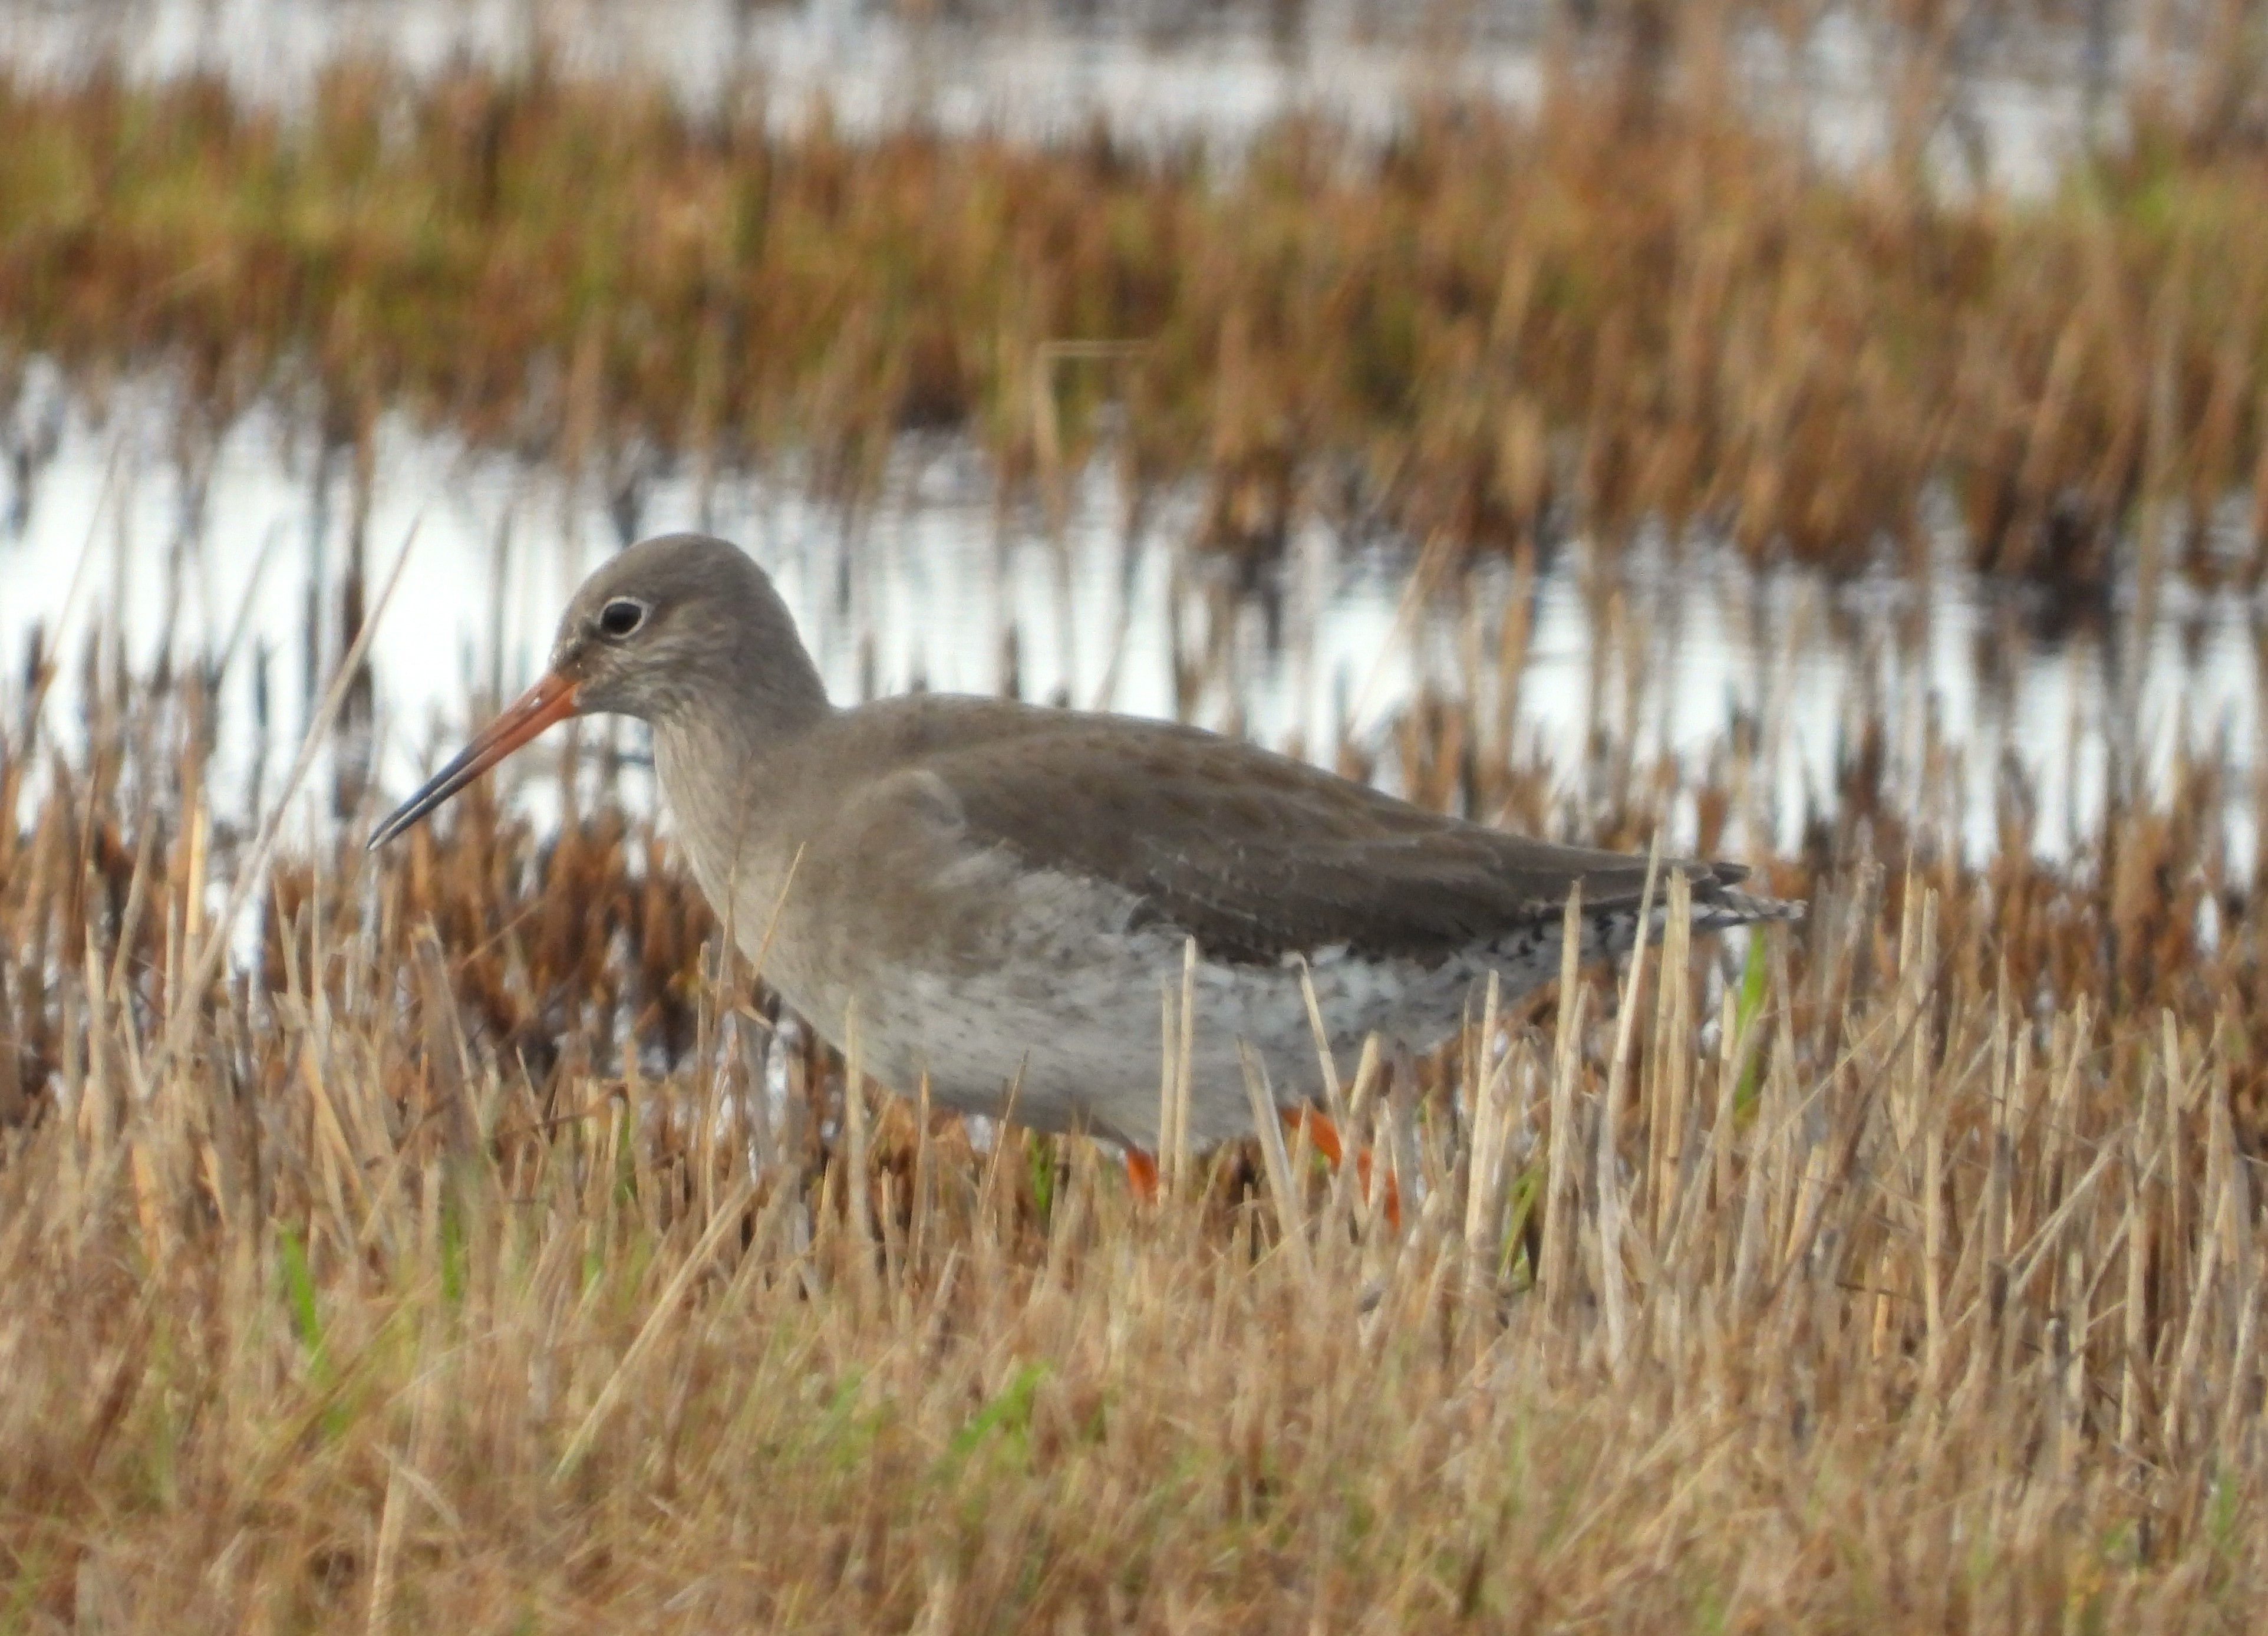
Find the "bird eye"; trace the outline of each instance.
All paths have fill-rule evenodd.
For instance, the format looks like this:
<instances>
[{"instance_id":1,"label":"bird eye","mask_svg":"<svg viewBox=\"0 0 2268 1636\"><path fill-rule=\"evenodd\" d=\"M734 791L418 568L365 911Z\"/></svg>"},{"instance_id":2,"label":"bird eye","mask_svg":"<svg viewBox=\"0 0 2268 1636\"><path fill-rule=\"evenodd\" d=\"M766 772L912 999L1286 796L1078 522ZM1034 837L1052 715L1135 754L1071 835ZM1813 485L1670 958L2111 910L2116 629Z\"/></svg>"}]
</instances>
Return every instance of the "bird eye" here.
<instances>
[{"instance_id":1,"label":"bird eye","mask_svg":"<svg viewBox=\"0 0 2268 1636\"><path fill-rule=\"evenodd\" d=\"M644 622L648 609L644 604L631 599L615 599L604 605L599 615L598 627L602 635L615 639L626 637L636 631Z\"/></svg>"}]
</instances>

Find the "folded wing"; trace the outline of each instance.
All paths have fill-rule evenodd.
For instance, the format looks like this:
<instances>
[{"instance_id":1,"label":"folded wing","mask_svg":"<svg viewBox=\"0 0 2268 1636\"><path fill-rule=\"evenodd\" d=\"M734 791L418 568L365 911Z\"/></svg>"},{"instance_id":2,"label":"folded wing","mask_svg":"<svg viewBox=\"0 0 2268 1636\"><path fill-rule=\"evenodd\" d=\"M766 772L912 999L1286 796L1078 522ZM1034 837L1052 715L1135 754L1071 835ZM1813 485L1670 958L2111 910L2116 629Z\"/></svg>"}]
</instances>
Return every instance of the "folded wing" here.
<instances>
[{"instance_id":1,"label":"folded wing","mask_svg":"<svg viewBox=\"0 0 2268 1636\"><path fill-rule=\"evenodd\" d=\"M1138 900L1137 918L1192 934L1212 960L1264 964L1339 946L1369 956L1444 960L1561 911L1570 888L1580 880L1587 908L1637 908L1647 869L1645 857L1546 844L1442 815L1253 746L1163 724L1133 735L1118 718L1101 744L1091 719L1059 711L994 741L941 750L925 763L957 802L968 844L1006 848L1029 865L1109 881ZM1737 866L1677 859L1704 907L1745 875Z\"/></svg>"}]
</instances>

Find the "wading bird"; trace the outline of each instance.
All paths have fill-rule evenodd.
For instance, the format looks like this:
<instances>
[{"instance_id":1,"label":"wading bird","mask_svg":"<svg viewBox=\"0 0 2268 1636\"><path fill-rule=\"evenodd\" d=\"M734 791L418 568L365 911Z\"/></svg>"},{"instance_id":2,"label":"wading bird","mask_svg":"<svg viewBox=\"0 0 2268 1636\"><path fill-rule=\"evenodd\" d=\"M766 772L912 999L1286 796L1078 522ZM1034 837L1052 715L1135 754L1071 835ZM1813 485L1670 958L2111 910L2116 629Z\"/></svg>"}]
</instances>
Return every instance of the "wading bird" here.
<instances>
[{"instance_id":1,"label":"wading bird","mask_svg":"<svg viewBox=\"0 0 2268 1636\"><path fill-rule=\"evenodd\" d=\"M1160 1141L1160 999L1183 991L1185 947L1196 945L1186 1131L1200 1149L1251 1129L1241 1050L1256 1052L1294 1112L1319 1076L1303 973L1335 1051L1376 1035L1424 1050L1459 1027L1473 981L1493 971L1510 999L1557 975L1565 900L1580 882L1586 956L1616 954L1636 945L1646 859L1543 843L1432 812L1292 759L1189 726L989 698L924 694L836 708L769 577L733 544L681 534L636 544L593 573L565 611L546 674L375 830L373 848L399 834L551 724L576 715L618 711L651 724L661 787L699 887L763 976L818 1034L840 1049L853 1016L865 1069L902 1094L926 1079L935 1102L966 1113L1002 1114L1043 1131L1089 1131L1123 1146L1137 1188L1149 1191ZM1740 892L1737 866L1681 859L1699 931L1796 917L1802 906ZM1337 1138L1317 1122L1317 1145L1336 1159Z\"/></svg>"}]
</instances>

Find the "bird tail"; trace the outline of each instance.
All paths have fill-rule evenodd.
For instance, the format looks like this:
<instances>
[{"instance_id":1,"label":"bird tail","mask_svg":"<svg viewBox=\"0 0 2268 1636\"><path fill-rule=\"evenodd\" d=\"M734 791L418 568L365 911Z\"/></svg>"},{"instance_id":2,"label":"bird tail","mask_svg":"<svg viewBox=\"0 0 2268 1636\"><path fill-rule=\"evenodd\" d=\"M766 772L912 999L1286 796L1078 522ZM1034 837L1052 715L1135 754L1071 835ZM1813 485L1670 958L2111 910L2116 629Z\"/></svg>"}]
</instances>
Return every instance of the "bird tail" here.
<instances>
[{"instance_id":1,"label":"bird tail","mask_svg":"<svg viewBox=\"0 0 2268 1636\"><path fill-rule=\"evenodd\" d=\"M1808 903L1802 900L1781 900L1726 888L1711 894L1705 902L1695 903L1692 925L1696 932L1711 931L1757 923L1799 920L1808 913Z\"/></svg>"}]
</instances>

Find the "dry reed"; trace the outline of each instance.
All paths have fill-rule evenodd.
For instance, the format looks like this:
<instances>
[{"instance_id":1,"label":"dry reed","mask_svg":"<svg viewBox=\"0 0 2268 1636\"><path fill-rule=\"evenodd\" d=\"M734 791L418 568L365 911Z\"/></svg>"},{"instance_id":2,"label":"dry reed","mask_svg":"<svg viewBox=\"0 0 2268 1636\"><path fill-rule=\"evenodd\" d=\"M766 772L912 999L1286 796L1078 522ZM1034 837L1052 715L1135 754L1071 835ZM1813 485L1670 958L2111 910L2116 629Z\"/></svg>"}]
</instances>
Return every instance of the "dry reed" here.
<instances>
[{"instance_id":1,"label":"dry reed","mask_svg":"<svg viewBox=\"0 0 2268 1636\"><path fill-rule=\"evenodd\" d=\"M203 809L195 678L97 711L108 733L33 767L20 727L1 758L0 917L0 1606L11 1628L1438 1629L1457 1625L1646 1629L2247 1628L2266 1588L2262 1505L2260 922L2195 815L2218 807L2214 768L2112 819L2098 849L2057 870L2011 853L1973 873L1906 841L1874 762L1852 767L1838 821L1772 883L1814 895L1808 925L1730 956L1675 932L1642 972L1587 974L1556 1006L1477 1003L1469 1033L1412 1083L1342 1062L1334 1080L1377 1157L1367 1189L1316 1171L1302 1142L1201 1159L1160 1212L1138 1209L1100 1149L1007 1132L988 1153L893 1099L844 1103L839 1066L771 1029L744 970L717 971L711 919L650 835L606 802L541 840L475 791L440 830L368 860L350 843L278 865L262 895L261 962L184 992L210 881L229 879L248 841ZM1642 768L1600 804L1602 839L1650 835L1665 783ZM1536 807L1548 784L1491 768L1493 807ZM1482 735L1437 708L1421 770Z\"/></svg>"},{"instance_id":2,"label":"dry reed","mask_svg":"<svg viewBox=\"0 0 2268 1636\"><path fill-rule=\"evenodd\" d=\"M2060 866L2032 859L2015 800L1999 853L1971 869L1931 844L1945 761L1901 788L1868 721L1775 888L1814 899L1806 925L1729 953L1674 925L1660 952L1516 1006L1478 995L1466 1035L1409 1078L1371 1052L1322 1076L1373 1162L1322 1174L1300 1138L1183 1159L1161 1210L1138 1209L1094 1145L967 1131L866 1094L777 1017L652 830L601 796L540 837L482 790L378 859L343 840L284 857L258 882L256 949L206 983L194 962L253 836L209 802L207 671L141 685L91 672L80 736L0 711L0 1629L658 1629L2250 1628L2267 1589L2259 1330L2268 1011L2256 889L2225 862L2226 770L2190 760L2153 794L2114 792L2097 832ZM630 446L809 448L850 486L908 423L967 426L1014 477L1083 458L1115 394L1137 475L1202 473L1216 542L1259 549L1344 465L1403 522L1449 543L1532 534L1541 514L1723 519L1746 541L1846 565L1904 530L1926 476L1955 483L1987 563L2102 576L2123 520L2197 521L2257 460L2262 173L2239 144L2142 143L2038 207L1943 204L1909 180L1834 181L1705 103L1646 120L1572 82L1543 122L1439 109L1380 155L1294 126L1237 166L906 135L865 144L704 125L622 91L460 76L422 91L367 69L339 73L304 125L246 112L210 86L0 91L0 331L87 370L165 356L213 413L305 385L341 443L401 401L491 441L593 460ZM1507 752L1525 635L1513 635L1498 717L1428 696L1392 739L1400 785L1423 800L1641 850L1684 781L1709 851L1755 775L1736 737L1687 781L1602 737L1581 810ZM1170 1105L1182 1015L1167 995L1159 1066Z\"/></svg>"},{"instance_id":3,"label":"dry reed","mask_svg":"<svg viewBox=\"0 0 2268 1636\"><path fill-rule=\"evenodd\" d=\"M2268 174L2254 145L2160 120L2117 152L2073 160L2061 188L2034 203L1947 196L1912 163L1838 176L1678 55L1638 117L1618 82L1561 68L1534 117L1448 101L1418 108L1382 150L1313 121L1287 122L1232 161L1090 139L1046 150L912 129L870 137L773 132L754 89L726 114L696 118L652 88L465 71L422 83L368 64L332 70L301 118L243 106L214 84L0 83L0 346L63 358L78 376L158 360L179 369L195 413L225 418L263 392L304 392L330 438L363 440L380 408L409 407L482 444L556 454L627 484L654 458L720 463L796 451L838 492L865 493L900 431L951 426L976 438L1010 485L1042 492L1106 446L1135 480L1200 479L1211 543L1265 555L1305 513L1465 544L1514 542L1571 525L1615 538L1647 517L1725 530L1749 549L1849 568L1913 548L1918 495L1941 481L1961 499L1977 561L2102 595L2124 530L2198 575L2257 572L2257 517L2213 535L2215 509L2254 483L2268 445L2259 336L2268 332Z\"/></svg>"}]
</instances>

